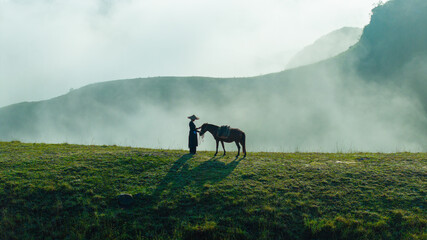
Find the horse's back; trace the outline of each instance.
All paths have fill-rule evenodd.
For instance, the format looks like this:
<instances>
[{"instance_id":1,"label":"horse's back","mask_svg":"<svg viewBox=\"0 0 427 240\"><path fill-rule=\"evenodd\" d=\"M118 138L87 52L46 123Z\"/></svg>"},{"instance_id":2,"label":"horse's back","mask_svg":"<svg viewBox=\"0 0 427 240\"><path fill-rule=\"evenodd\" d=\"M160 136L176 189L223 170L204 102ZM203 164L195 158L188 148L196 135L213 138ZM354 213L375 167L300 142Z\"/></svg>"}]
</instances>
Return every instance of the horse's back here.
<instances>
[{"instance_id":1,"label":"horse's back","mask_svg":"<svg viewBox=\"0 0 427 240\"><path fill-rule=\"evenodd\" d=\"M230 132L235 131L233 132L245 133L243 131L238 128L230 128Z\"/></svg>"}]
</instances>

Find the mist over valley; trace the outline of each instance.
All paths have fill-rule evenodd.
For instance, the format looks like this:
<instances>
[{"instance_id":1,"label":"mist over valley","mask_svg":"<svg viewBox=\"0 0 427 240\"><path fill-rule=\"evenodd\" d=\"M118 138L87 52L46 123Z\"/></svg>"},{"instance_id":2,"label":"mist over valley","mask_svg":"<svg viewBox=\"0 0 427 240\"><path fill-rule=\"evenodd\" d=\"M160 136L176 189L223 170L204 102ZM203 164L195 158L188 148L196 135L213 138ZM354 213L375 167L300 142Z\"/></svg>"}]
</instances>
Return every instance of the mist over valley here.
<instances>
[{"instance_id":1,"label":"mist over valley","mask_svg":"<svg viewBox=\"0 0 427 240\"><path fill-rule=\"evenodd\" d=\"M420 0L391 0L374 9L370 23L364 29L359 41L346 51L326 60L280 72L246 78L166 77L138 78L97 83L73 90L66 94L46 101L20 103L0 108L0 140L9 141L96 144L110 144L172 149L187 149L188 116L195 114L200 117L197 126L207 122L218 125L226 124L245 131L248 151L319 151L323 152L352 151L390 152L401 151L427 151L427 15L427 2ZM199 145L199 149L214 149L215 144L208 134ZM231 151L236 150L235 144L226 144L226 150Z\"/></svg>"}]
</instances>

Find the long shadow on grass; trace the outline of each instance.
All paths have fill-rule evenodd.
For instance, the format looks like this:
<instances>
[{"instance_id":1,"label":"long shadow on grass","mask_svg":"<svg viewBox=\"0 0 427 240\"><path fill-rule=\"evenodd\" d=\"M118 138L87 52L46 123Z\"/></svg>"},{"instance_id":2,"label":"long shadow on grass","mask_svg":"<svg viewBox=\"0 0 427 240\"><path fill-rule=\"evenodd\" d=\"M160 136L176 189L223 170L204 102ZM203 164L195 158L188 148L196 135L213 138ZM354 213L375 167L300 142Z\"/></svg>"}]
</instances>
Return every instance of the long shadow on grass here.
<instances>
[{"instance_id":1,"label":"long shadow on grass","mask_svg":"<svg viewBox=\"0 0 427 240\"><path fill-rule=\"evenodd\" d=\"M160 199L162 195L166 195L169 197L176 197L187 190L185 189L188 188L192 191L196 190L197 192L201 192L207 189L205 184L214 184L224 179L230 175L238 165L243 158L237 158L232 161L227 163L220 160L224 157L214 157L193 168L190 167L187 161L191 159L194 155L186 154L176 161L154 191L152 197L156 202Z\"/></svg>"}]
</instances>

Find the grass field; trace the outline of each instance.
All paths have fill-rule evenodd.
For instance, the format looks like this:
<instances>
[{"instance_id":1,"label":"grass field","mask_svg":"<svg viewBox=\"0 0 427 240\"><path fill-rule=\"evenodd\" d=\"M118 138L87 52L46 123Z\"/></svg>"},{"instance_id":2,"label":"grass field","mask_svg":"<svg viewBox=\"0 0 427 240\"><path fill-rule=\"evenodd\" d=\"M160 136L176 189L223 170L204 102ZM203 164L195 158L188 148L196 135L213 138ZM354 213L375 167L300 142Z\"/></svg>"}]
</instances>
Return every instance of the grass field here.
<instances>
[{"instance_id":1,"label":"grass field","mask_svg":"<svg viewBox=\"0 0 427 240\"><path fill-rule=\"evenodd\" d=\"M224 157L213 157L213 152L202 152L192 156L183 151L158 150L111 146L87 146L64 144L29 144L17 142L0 142L0 239L234 239L427 239L427 153L397 153L391 154L365 153L248 153L248 157L235 159L233 152ZM123 193L133 194L134 204L125 208L119 205L117 196Z\"/></svg>"}]
</instances>

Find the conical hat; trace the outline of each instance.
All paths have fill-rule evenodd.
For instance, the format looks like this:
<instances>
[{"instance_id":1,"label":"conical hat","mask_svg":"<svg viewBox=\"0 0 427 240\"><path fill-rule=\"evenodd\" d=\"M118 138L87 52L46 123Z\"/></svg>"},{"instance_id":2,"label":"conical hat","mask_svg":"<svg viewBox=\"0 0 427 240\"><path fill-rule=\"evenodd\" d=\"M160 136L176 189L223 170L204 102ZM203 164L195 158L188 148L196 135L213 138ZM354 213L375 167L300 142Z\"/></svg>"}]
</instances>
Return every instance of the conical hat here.
<instances>
[{"instance_id":1,"label":"conical hat","mask_svg":"<svg viewBox=\"0 0 427 240\"><path fill-rule=\"evenodd\" d=\"M199 120L199 118L194 115L187 117L192 120Z\"/></svg>"}]
</instances>

